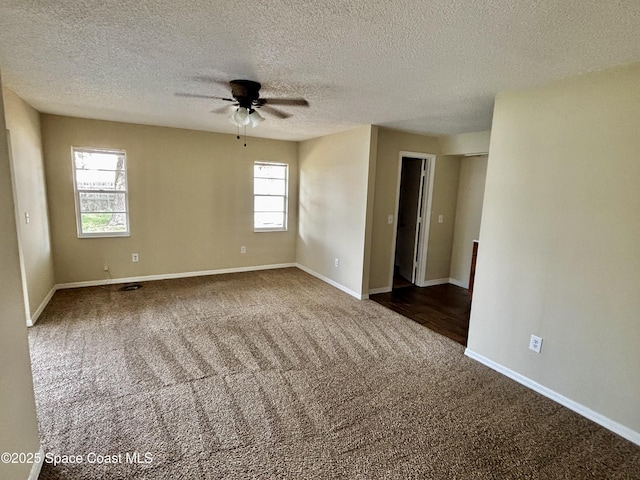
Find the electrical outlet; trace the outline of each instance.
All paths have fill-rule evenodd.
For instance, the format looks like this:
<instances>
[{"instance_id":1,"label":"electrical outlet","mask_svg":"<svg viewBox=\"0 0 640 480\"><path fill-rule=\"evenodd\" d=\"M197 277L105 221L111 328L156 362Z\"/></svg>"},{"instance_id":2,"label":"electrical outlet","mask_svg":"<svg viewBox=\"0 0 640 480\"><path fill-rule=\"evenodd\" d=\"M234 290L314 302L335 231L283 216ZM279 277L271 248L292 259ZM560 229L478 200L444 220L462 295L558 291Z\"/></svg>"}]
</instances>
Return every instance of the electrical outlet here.
<instances>
[{"instance_id":1,"label":"electrical outlet","mask_svg":"<svg viewBox=\"0 0 640 480\"><path fill-rule=\"evenodd\" d=\"M529 347L533 352L540 353L541 351L541 347L543 339L537 336L533 335L531 335Z\"/></svg>"},{"instance_id":2,"label":"electrical outlet","mask_svg":"<svg viewBox=\"0 0 640 480\"><path fill-rule=\"evenodd\" d=\"M132 253L132 262L139 262L139 254L137 253Z\"/></svg>"},{"instance_id":3,"label":"electrical outlet","mask_svg":"<svg viewBox=\"0 0 640 480\"><path fill-rule=\"evenodd\" d=\"M25 219L25 223L28 224L30 223L30 216L29 212L24 212Z\"/></svg>"},{"instance_id":4,"label":"electrical outlet","mask_svg":"<svg viewBox=\"0 0 640 480\"><path fill-rule=\"evenodd\" d=\"M334 266L335 268L339 268L339 260L340 259L336 258L334 260Z\"/></svg>"},{"instance_id":5,"label":"electrical outlet","mask_svg":"<svg viewBox=\"0 0 640 480\"><path fill-rule=\"evenodd\" d=\"M109 271L109 267L108 264L105 263L103 266L103 270L106 272Z\"/></svg>"},{"instance_id":6,"label":"electrical outlet","mask_svg":"<svg viewBox=\"0 0 640 480\"><path fill-rule=\"evenodd\" d=\"M241 246L240 248L240 252L241 254L245 254L246 252L246 246Z\"/></svg>"},{"instance_id":7,"label":"electrical outlet","mask_svg":"<svg viewBox=\"0 0 640 480\"><path fill-rule=\"evenodd\" d=\"M443 214L439 214L438 217L438 223L443 223L444 221L444 216Z\"/></svg>"}]
</instances>

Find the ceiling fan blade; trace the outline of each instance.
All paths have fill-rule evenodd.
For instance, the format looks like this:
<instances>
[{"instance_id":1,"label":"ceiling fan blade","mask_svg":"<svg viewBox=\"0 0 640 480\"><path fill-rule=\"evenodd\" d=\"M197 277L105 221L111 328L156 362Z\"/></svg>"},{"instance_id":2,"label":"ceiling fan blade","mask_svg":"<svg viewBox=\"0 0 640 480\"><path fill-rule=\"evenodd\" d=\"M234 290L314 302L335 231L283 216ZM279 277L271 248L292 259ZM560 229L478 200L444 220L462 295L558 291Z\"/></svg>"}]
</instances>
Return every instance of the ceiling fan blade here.
<instances>
[{"instance_id":1,"label":"ceiling fan blade","mask_svg":"<svg viewBox=\"0 0 640 480\"><path fill-rule=\"evenodd\" d=\"M175 93L176 96L192 98L199 98L212 99L228 101L235 102L235 100L230 98L221 97L208 95L197 94L187 93Z\"/></svg>"},{"instance_id":2,"label":"ceiling fan blade","mask_svg":"<svg viewBox=\"0 0 640 480\"><path fill-rule=\"evenodd\" d=\"M271 107L267 105L263 105L261 108L265 111L277 117L284 119L288 118L292 115L278 109Z\"/></svg>"},{"instance_id":3,"label":"ceiling fan blade","mask_svg":"<svg viewBox=\"0 0 640 480\"><path fill-rule=\"evenodd\" d=\"M219 114L225 114L229 113L230 109L235 106L237 106L237 104L233 105L227 105L210 111L210 113Z\"/></svg>"},{"instance_id":4,"label":"ceiling fan blade","mask_svg":"<svg viewBox=\"0 0 640 480\"><path fill-rule=\"evenodd\" d=\"M222 80L213 76L203 75L193 76L192 78L197 81L209 83L213 83L229 88L229 81Z\"/></svg>"},{"instance_id":5,"label":"ceiling fan blade","mask_svg":"<svg viewBox=\"0 0 640 480\"><path fill-rule=\"evenodd\" d=\"M261 98L260 100L264 101L264 104L274 105L291 106L309 106L308 100L301 98Z\"/></svg>"}]
</instances>

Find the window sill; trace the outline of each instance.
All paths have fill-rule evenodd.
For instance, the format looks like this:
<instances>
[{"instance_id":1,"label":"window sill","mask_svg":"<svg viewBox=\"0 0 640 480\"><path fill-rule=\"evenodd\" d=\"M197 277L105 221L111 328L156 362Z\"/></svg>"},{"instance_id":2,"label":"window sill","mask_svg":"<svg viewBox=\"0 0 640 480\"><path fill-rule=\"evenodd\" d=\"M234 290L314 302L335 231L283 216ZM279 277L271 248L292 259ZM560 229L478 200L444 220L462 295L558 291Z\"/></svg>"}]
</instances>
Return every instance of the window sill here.
<instances>
[{"instance_id":1,"label":"window sill","mask_svg":"<svg viewBox=\"0 0 640 480\"><path fill-rule=\"evenodd\" d=\"M254 228L254 233L271 232L286 232L287 230L287 228L262 228L258 229Z\"/></svg>"},{"instance_id":2,"label":"window sill","mask_svg":"<svg viewBox=\"0 0 640 480\"><path fill-rule=\"evenodd\" d=\"M129 237L131 236L130 232L124 232L120 233L106 233L84 234L78 234L78 238L80 239L95 238L112 238L125 237Z\"/></svg>"}]
</instances>

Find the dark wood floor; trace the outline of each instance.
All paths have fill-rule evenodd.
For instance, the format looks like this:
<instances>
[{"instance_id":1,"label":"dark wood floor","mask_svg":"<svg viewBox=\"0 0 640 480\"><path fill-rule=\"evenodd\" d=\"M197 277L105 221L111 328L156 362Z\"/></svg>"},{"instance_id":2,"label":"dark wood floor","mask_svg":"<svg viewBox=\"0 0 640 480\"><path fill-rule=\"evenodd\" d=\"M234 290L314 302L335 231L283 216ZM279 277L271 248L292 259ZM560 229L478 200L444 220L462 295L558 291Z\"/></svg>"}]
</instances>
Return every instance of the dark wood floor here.
<instances>
[{"instance_id":1,"label":"dark wood floor","mask_svg":"<svg viewBox=\"0 0 640 480\"><path fill-rule=\"evenodd\" d=\"M409 286L395 289L389 293L371 295L370 299L392 310L405 316L430 329L466 346L468 334L471 299L468 290L451 284L444 284L439 286L423 287Z\"/></svg>"}]
</instances>

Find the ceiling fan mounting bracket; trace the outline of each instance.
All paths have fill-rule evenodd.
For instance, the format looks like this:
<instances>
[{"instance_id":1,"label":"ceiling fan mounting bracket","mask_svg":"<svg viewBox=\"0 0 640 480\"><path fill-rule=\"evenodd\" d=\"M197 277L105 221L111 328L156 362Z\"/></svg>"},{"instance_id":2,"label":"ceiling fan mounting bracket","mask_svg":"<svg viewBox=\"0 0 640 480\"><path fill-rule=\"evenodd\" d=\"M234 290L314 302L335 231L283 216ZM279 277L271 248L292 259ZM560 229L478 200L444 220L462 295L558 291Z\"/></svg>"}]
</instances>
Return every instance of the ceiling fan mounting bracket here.
<instances>
[{"instance_id":1,"label":"ceiling fan mounting bracket","mask_svg":"<svg viewBox=\"0 0 640 480\"><path fill-rule=\"evenodd\" d=\"M248 80L233 80L230 82L232 95L238 102L239 106L244 108L251 109L254 105L258 103L259 93L261 87L260 83Z\"/></svg>"}]
</instances>

